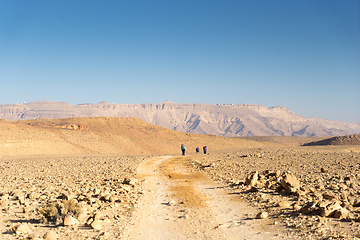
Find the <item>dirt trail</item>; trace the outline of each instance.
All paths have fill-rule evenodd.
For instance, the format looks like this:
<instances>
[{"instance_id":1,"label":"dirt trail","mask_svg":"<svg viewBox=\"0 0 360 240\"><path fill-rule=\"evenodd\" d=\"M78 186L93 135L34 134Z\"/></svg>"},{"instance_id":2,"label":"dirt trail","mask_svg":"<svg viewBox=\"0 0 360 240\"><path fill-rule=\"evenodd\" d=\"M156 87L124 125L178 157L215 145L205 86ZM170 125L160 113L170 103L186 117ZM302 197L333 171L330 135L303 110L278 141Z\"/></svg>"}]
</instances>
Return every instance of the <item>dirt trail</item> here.
<instances>
[{"instance_id":1,"label":"dirt trail","mask_svg":"<svg viewBox=\"0 0 360 240\"><path fill-rule=\"evenodd\" d=\"M280 236L274 232L270 232L262 224L262 220L254 219L254 217L257 213L255 209L249 207L236 196L227 193L204 175L198 172L193 172L184 163L185 157L171 157L170 156L151 159L141 164L138 169L139 178L143 179L143 183L145 191L134 213L134 218L124 235L124 239L240 239L270 239L279 238Z\"/></svg>"}]
</instances>

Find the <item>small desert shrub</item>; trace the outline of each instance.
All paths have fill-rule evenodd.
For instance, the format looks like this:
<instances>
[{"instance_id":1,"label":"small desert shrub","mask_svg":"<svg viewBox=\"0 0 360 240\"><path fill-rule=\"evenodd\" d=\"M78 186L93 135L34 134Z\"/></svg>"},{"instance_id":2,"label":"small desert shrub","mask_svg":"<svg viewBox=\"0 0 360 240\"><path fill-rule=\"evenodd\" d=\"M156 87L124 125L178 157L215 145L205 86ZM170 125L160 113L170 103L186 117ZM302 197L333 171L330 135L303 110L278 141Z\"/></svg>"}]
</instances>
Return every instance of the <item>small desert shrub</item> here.
<instances>
[{"instance_id":1,"label":"small desert shrub","mask_svg":"<svg viewBox=\"0 0 360 240\"><path fill-rule=\"evenodd\" d=\"M39 210L39 212L41 216L41 222L46 223L52 222L53 223L57 223L61 221L62 221L65 216L65 215L69 214L73 216L78 217L80 213L80 207L74 199L70 199L72 200L63 200L62 202L50 203L46 205L46 206Z\"/></svg>"},{"instance_id":2,"label":"small desert shrub","mask_svg":"<svg viewBox=\"0 0 360 240\"><path fill-rule=\"evenodd\" d=\"M60 219L60 215L58 209L58 203L49 203L51 204L47 204L46 206L39 210L39 212L41 216L41 222L45 223L54 222L54 224L58 220Z\"/></svg>"}]
</instances>

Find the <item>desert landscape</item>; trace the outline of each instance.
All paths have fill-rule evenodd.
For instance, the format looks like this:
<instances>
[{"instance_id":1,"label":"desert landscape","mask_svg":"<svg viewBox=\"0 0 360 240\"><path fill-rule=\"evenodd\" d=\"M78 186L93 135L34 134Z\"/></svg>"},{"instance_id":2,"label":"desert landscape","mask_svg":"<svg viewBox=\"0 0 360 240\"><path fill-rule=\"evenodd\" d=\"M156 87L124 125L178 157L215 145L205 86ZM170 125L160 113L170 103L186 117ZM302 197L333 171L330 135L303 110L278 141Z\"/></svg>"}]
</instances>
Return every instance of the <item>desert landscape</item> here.
<instances>
[{"instance_id":1,"label":"desert landscape","mask_svg":"<svg viewBox=\"0 0 360 240\"><path fill-rule=\"evenodd\" d=\"M226 138L218 136L179 132L150 124L135 118L86 117L85 118L45 119L14 121L0 120L0 221L0 239L356 239L360 238L359 226L360 222L360 134L332 138L326 137L283 137L279 136ZM194 148L208 146L208 154L196 153ZM180 143L185 143L187 150L185 156L181 156Z\"/></svg>"},{"instance_id":2,"label":"desert landscape","mask_svg":"<svg viewBox=\"0 0 360 240\"><path fill-rule=\"evenodd\" d=\"M356 134L360 132L360 123L329 120L318 118L303 117L287 108L282 106L272 107L269 108L262 105L250 104L204 104L176 103L168 101L161 103L133 104L119 104L104 102L93 104L88 103L75 105L64 102L39 101L23 104L0 104L0 119L17 120L50 119L70 118L79 117L115 117L138 118L148 123L159 126L187 133L193 133L213 135L230 137L251 136L286 136L309 137L329 137Z\"/></svg>"}]
</instances>

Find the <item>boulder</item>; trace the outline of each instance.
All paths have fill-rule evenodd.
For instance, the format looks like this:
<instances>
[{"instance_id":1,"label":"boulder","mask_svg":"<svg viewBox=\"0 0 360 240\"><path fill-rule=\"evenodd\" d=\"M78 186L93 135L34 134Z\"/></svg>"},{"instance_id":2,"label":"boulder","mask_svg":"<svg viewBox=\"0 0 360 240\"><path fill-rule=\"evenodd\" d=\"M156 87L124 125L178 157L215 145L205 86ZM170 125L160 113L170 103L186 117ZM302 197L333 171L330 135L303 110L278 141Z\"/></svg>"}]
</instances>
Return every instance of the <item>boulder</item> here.
<instances>
[{"instance_id":1,"label":"boulder","mask_svg":"<svg viewBox=\"0 0 360 240\"><path fill-rule=\"evenodd\" d=\"M68 214L66 215L65 215L63 223L64 226L71 226L76 225L78 224L78 220L72 216Z\"/></svg>"},{"instance_id":2,"label":"boulder","mask_svg":"<svg viewBox=\"0 0 360 240\"><path fill-rule=\"evenodd\" d=\"M96 219L90 224L90 226L91 228L96 230L100 230L102 227L102 225L100 221Z\"/></svg>"},{"instance_id":3,"label":"boulder","mask_svg":"<svg viewBox=\"0 0 360 240\"><path fill-rule=\"evenodd\" d=\"M320 207L320 215L323 217L331 217L334 213L336 210L340 210L342 208L340 204L337 200L333 200L332 202L324 207Z\"/></svg>"},{"instance_id":4,"label":"boulder","mask_svg":"<svg viewBox=\"0 0 360 240\"><path fill-rule=\"evenodd\" d=\"M263 212L259 212L256 216L257 219L264 219L268 217L268 212L262 211Z\"/></svg>"},{"instance_id":5,"label":"boulder","mask_svg":"<svg viewBox=\"0 0 360 240\"><path fill-rule=\"evenodd\" d=\"M288 172L287 172L283 174L280 183L285 189L288 193L295 193L299 188L300 190L300 183L292 173Z\"/></svg>"},{"instance_id":6,"label":"boulder","mask_svg":"<svg viewBox=\"0 0 360 240\"><path fill-rule=\"evenodd\" d=\"M31 233L31 230L28 224L21 224L14 226L12 229L12 231L16 234L27 234Z\"/></svg>"},{"instance_id":7,"label":"boulder","mask_svg":"<svg viewBox=\"0 0 360 240\"><path fill-rule=\"evenodd\" d=\"M344 208L340 208L340 209L334 211L332 215L333 218L343 219L347 218L348 214L349 216L349 212L348 210Z\"/></svg>"},{"instance_id":8,"label":"boulder","mask_svg":"<svg viewBox=\"0 0 360 240\"><path fill-rule=\"evenodd\" d=\"M258 181L258 177L259 175L258 171L254 171L256 172L253 172L246 177L245 181L245 185L251 186L251 187L255 186Z\"/></svg>"}]
</instances>

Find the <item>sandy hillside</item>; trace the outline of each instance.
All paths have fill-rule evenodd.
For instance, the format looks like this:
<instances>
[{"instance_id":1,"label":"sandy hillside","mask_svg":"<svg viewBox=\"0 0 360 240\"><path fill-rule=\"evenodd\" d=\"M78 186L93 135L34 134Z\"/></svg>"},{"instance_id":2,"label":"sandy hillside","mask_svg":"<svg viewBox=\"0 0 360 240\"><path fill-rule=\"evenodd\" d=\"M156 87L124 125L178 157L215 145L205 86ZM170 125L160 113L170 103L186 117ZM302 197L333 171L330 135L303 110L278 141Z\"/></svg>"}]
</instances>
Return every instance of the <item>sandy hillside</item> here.
<instances>
[{"instance_id":1,"label":"sandy hillside","mask_svg":"<svg viewBox=\"0 0 360 240\"><path fill-rule=\"evenodd\" d=\"M0 120L0 155L55 154L125 154L129 155L148 154L174 154L179 152L181 142L185 144L189 152L194 152L196 147L201 148L206 145L210 150L228 149L251 146L263 146L264 144L241 139L232 139L210 135L188 134L149 124L139 119L131 118L70 118L68 119L14 121Z\"/></svg>"},{"instance_id":2,"label":"sandy hillside","mask_svg":"<svg viewBox=\"0 0 360 240\"><path fill-rule=\"evenodd\" d=\"M327 138L323 140L315 141L307 143L304 144L304 146L331 145L360 145L360 134L356 134L352 135L340 136L337 137Z\"/></svg>"}]
</instances>

